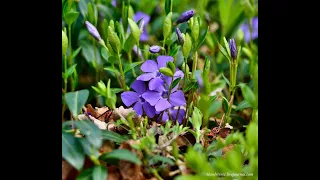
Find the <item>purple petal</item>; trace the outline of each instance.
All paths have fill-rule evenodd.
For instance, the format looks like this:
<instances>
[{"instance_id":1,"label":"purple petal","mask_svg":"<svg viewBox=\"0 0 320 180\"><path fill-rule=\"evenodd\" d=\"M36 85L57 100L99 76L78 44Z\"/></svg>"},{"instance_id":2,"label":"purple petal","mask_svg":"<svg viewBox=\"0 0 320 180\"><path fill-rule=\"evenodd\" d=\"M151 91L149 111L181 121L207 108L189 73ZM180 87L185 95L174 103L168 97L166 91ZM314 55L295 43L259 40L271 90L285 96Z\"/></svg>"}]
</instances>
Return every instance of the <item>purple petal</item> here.
<instances>
[{"instance_id":1,"label":"purple petal","mask_svg":"<svg viewBox=\"0 0 320 180\"><path fill-rule=\"evenodd\" d=\"M154 91L161 92L165 91L166 89L164 86L164 82L163 85L157 86L154 90Z\"/></svg>"},{"instance_id":2,"label":"purple petal","mask_svg":"<svg viewBox=\"0 0 320 180\"><path fill-rule=\"evenodd\" d=\"M139 97L139 96L136 92L128 91L127 92L123 92L121 95L122 102L127 106L129 106L138 101Z\"/></svg>"},{"instance_id":3,"label":"purple petal","mask_svg":"<svg viewBox=\"0 0 320 180\"><path fill-rule=\"evenodd\" d=\"M183 119L185 115L185 110L184 109L180 109L179 112L178 116L178 120L179 124L182 124ZM173 120L176 121L176 119L178 111L177 109L173 109L173 111L172 109L170 113L171 115Z\"/></svg>"},{"instance_id":4,"label":"purple petal","mask_svg":"<svg viewBox=\"0 0 320 180\"><path fill-rule=\"evenodd\" d=\"M157 63L155 61L151 60L147 60L142 64L140 69L144 72L153 72L158 70Z\"/></svg>"},{"instance_id":5,"label":"purple petal","mask_svg":"<svg viewBox=\"0 0 320 180\"><path fill-rule=\"evenodd\" d=\"M161 120L163 122L165 122L169 120L169 117L167 112L163 112ZM161 115L160 114L160 116L161 116ZM160 117L159 116L159 118L160 118Z\"/></svg>"},{"instance_id":6,"label":"purple petal","mask_svg":"<svg viewBox=\"0 0 320 180\"><path fill-rule=\"evenodd\" d=\"M155 77L153 73L143 73L145 74L141 74L141 75L137 77L137 80L145 81L149 81L151 79Z\"/></svg>"},{"instance_id":7,"label":"purple petal","mask_svg":"<svg viewBox=\"0 0 320 180\"><path fill-rule=\"evenodd\" d=\"M146 92L147 89L146 88L145 82L143 81L137 80L133 82L131 86L131 88L135 90L138 94L144 94L142 93Z\"/></svg>"},{"instance_id":8,"label":"purple petal","mask_svg":"<svg viewBox=\"0 0 320 180\"><path fill-rule=\"evenodd\" d=\"M164 82L160 77L155 77L157 78L152 78L154 79L150 80L149 84L149 88L150 90L154 90L161 86L163 86Z\"/></svg>"},{"instance_id":9,"label":"purple petal","mask_svg":"<svg viewBox=\"0 0 320 180\"><path fill-rule=\"evenodd\" d=\"M174 79L181 77L182 79L184 76L184 75L183 71L182 71L177 68L175 73L174 74Z\"/></svg>"},{"instance_id":10,"label":"purple petal","mask_svg":"<svg viewBox=\"0 0 320 180\"><path fill-rule=\"evenodd\" d=\"M148 103L149 102L144 102L143 104L143 108L149 118L153 118L155 114L155 108Z\"/></svg>"},{"instance_id":11,"label":"purple petal","mask_svg":"<svg viewBox=\"0 0 320 180\"><path fill-rule=\"evenodd\" d=\"M151 106L155 106L155 105L159 100L161 96L161 93L154 91L148 91L143 94L142 95L142 96L146 101L150 103Z\"/></svg>"},{"instance_id":12,"label":"purple petal","mask_svg":"<svg viewBox=\"0 0 320 180\"><path fill-rule=\"evenodd\" d=\"M161 99L156 103L155 107L156 111L162 111L166 109L171 107L172 106L168 101L167 99Z\"/></svg>"},{"instance_id":13,"label":"purple petal","mask_svg":"<svg viewBox=\"0 0 320 180\"><path fill-rule=\"evenodd\" d=\"M143 28L143 31L140 37L140 41L142 41L143 42L148 40L148 33L146 28Z\"/></svg>"},{"instance_id":14,"label":"purple petal","mask_svg":"<svg viewBox=\"0 0 320 180\"><path fill-rule=\"evenodd\" d=\"M133 108L136 112L137 115L142 115L143 113L142 105L141 102L137 102L133 107Z\"/></svg>"},{"instance_id":15,"label":"purple petal","mask_svg":"<svg viewBox=\"0 0 320 180\"><path fill-rule=\"evenodd\" d=\"M133 20L136 22L138 22L142 17L145 22L145 25L149 23L150 19L150 16L142 12L136 12L134 15Z\"/></svg>"},{"instance_id":16,"label":"purple petal","mask_svg":"<svg viewBox=\"0 0 320 180\"><path fill-rule=\"evenodd\" d=\"M170 95L170 103L175 106L181 106L186 104L186 102L183 92L180 90L179 90L175 92Z\"/></svg>"},{"instance_id":17,"label":"purple petal","mask_svg":"<svg viewBox=\"0 0 320 180\"><path fill-rule=\"evenodd\" d=\"M163 67L166 67L166 63L169 61L173 62L174 60L174 58L170 56L159 56L157 57L158 67L159 69Z\"/></svg>"}]
</instances>

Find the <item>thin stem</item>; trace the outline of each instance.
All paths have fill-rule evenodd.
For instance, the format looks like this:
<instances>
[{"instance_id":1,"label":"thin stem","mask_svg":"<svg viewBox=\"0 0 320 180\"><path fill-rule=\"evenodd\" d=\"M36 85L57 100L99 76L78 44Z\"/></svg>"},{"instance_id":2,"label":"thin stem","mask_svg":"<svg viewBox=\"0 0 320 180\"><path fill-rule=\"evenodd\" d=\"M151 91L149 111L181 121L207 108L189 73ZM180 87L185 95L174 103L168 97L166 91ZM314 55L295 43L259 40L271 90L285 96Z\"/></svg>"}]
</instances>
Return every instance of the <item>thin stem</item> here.
<instances>
[{"instance_id":1,"label":"thin stem","mask_svg":"<svg viewBox=\"0 0 320 180\"><path fill-rule=\"evenodd\" d=\"M67 57L65 53L64 58L64 72L66 76L67 70ZM63 94L65 95L67 92L67 78L64 77L64 90ZM64 114L66 106L66 105L64 102L62 109L62 122L64 122Z\"/></svg>"},{"instance_id":2,"label":"thin stem","mask_svg":"<svg viewBox=\"0 0 320 180\"><path fill-rule=\"evenodd\" d=\"M125 85L124 73L122 65L122 63L121 58L119 53L118 56L119 64L120 74L121 72L120 76L122 87L124 90L127 90L126 83Z\"/></svg>"},{"instance_id":3,"label":"thin stem","mask_svg":"<svg viewBox=\"0 0 320 180\"><path fill-rule=\"evenodd\" d=\"M131 52L132 51L128 52L128 57L130 65L132 64L132 59ZM137 75L136 74L134 70L134 68L132 68L132 73L135 78L136 78Z\"/></svg>"},{"instance_id":4,"label":"thin stem","mask_svg":"<svg viewBox=\"0 0 320 180\"><path fill-rule=\"evenodd\" d=\"M72 63L72 55L73 57L72 52L72 47L71 43L72 45L71 40L71 25L69 25L68 28L68 35L69 41L68 39L70 51L69 56L69 60L68 64L69 62L69 67L71 67ZM73 82L73 77L72 76L70 77L71 81L72 82L70 82L72 86ZM73 91L73 87L72 90L70 91Z\"/></svg>"},{"instance_id":5,"label":"thin stem","mask_svg":"<svg viewBox=\"0 0 320 180\"><path fill-rule=\"evenodd\" d=\"M165 46L166 39L164 37L163 44L163 48L165 53L163 54L166 55L166 51Z\"/></svg>"},{"instance_id":6,"label":"thin stem","mask_svg":"<svg viewBox=\"0 0 320 180\"><path fill-rule=\"evenodd\" d=\"M178 117L180 109L180 105L178 108L177 114L175 120L176 118L175 124L177 120L178 122Z\"/></svg>"}]
</instances>

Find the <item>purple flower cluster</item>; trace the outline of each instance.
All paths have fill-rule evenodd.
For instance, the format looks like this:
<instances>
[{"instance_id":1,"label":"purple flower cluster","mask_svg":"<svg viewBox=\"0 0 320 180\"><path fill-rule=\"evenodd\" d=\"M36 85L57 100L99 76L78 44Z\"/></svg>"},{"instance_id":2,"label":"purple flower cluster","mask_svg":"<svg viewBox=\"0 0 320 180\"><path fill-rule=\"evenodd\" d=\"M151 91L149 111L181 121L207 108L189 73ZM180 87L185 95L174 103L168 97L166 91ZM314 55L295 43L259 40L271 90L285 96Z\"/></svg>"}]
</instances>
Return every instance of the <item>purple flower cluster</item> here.
<instances>
[{"instance_id":1,"label":"purple flower cluster","mask_svg":"<svg viewBox=\"0 0 320 180\"><path fill-rule=\"evenodd\" d=\"M137 92L129 91L121 93L121 98L123 102L126 106L130 106L134 104L133 108L138 115L143 115L143 111L149 118L153 118L155 115L159 115L157 120L167 121L170 117L174 120L178 120L179 123L182 123L183 118L185 114L184 108L179 110L174 107L184 106L186 102L183 91L178 89L179 85L176 85L173 89L170 88L172 81L180 77L183 78L184 74L182 71L177 68L174 74L173 78L166 76L159 71L160 68L166 67L167 62L173 62L173 57L169 56L157 56L157 63L153 60L147 60L141 65L141 69L144 73L137 77L137 78L130 87Z\"/></svg>"}]
</instances>

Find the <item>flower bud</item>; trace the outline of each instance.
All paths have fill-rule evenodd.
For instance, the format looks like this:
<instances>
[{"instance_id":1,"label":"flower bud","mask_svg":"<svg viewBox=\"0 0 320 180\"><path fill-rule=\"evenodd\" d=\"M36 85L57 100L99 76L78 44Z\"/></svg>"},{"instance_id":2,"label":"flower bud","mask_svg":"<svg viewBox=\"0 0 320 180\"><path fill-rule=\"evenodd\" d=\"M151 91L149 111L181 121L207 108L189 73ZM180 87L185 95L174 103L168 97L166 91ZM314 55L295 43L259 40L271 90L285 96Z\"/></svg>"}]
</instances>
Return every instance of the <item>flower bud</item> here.
<instances>
[{"instance_id":1,"label":"flower bud","mask_svg":"<svg viewBox=\"0 0 320 180\"><path fill-rule=\"evenodd\" d=\"M230 39L229 41L229 45L231 57L234 61L237 57L237 49L236 44L234 39Z\"/></svg>"},{"instance_id":2,"label":"flower bud","mask_svg":"<svg viewBox=\"0 0 320 180\"><path fill-rule=\"evenodd\" d=\"M192 17L193 17L194 13L194 10L190 10L188 11L187 11L181 14L181 15L177 21L176 22L177 24L181 23L186 22Z\"/></svg>"},{"instance_id":3,"label":"flower bud","mask_svg":"<svg viewBox=\"0 0 320 180\"><path fill-rule=\"evenodd\" d=\"M178 39L179 44L182 45L184 44L184 39L181 32L179 28L176 28L176 32Z\"/></svg>"},{"instance_id":4,"label":"flower bud","mask_svg":"<svg viewBox=\"0 0 320 180\"><path fill-rule=\"evenodd\" d=\"M156 45L154 45L149 48L149 52L154 53L159 53L161 49L161 47Z\"/></svg>"},{"instance_id":5,"label":"flower bud","mask_svg":"<svg viewBox=\"0 0 320 180\"><path fill-rule=\"evenodd\" d=\"M102 40L101 39L100 35L98 31L95 26L94 26L88 21L86 21L85 24L90 34L98 41Z\"/></svg>"}]
</instances>

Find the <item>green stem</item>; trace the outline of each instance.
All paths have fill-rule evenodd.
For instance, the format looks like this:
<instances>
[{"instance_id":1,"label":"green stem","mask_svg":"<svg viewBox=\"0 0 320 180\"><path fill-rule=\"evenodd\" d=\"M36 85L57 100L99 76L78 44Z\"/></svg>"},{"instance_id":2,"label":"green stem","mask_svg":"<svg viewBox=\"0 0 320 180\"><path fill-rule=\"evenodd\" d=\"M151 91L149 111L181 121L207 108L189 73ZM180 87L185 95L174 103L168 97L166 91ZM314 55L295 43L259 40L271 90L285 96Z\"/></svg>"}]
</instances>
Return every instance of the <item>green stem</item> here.
<instances>
[{"instance_id":1,"label":"green stem","mask_svg":"<svg viewBox=\"0 0 320 180\"><path fill-rule=\"evenodd\" d=\"M72 63L72 55L73 57L72 52L72 47L71 43L72 45L71 40L71 25L69 25L68 28L68 38L70 39L68 39L70 50L69 56L69 60L68 64L69 62L69 67L71 67ZM72 76L70 77L71 81L72 82L70 82L72 86L73 82L73 77ZM74 90L73 85L71 91L73 91Z\"/></svg>"},{"instance_id":2,"label":"green stem","mask_svg":"<svg viewBox=\"0 0 320 180\"><path fill-rule=\"evenodd\" d=\"M132 51L128 52L128 57L130 65L132 64L132 59L131 52ZM132 73L135 78L136 78L137 75L136 74L134 68L132 68Z\"/></svg>"},{"instance_id":3,"label":"green stem","mask_svg":"<svg viewBox=\"0 0 320 180\"><path fill-rule=\"evenodd\" d=\"M119 66L120 71L121 75L120 73L120 78L122 86L122 87L126 92L127 88L125 82L124 76L125 78L123 69L122 65L122 63L121 59L120 54L118 54Z\"/></svg>"},{"instance_id":4,"label":"green stem","mask_svg":"<svg viewBox=\"0 0 320 180\"><path fill-rule=\"evenodd\" d=\"M64 72L66 76L67 70L67 57L65 53L64 58ZM64 96L67 92L67 81L68 83L67 78L64 77L64 94L63 92ZM62 109L62 121L64 121L64 114L66 106L66 103L64 103Z\"/></svg>"},{"instance_id":5,"label":"green stem","mask_svg":"<svg viewBox=\"0 0 320 180\"><path fill-rule=\"evenodd\" d=\"M164 55L166 55L166 51L165 46L166 39L164 37L163 43Z\"/></svg>"},{"instance_id":6,"label":"green stem","mask_svg":"<svg viewBox=\"0 0 320 180\"><path fill-rule=\"evenodd\" d=\"M180 109L180 105L178 108L177 114L175 120L176 118L175 124L177 120L178 122L178 117Z\"/></svg>"}]
</instances>

